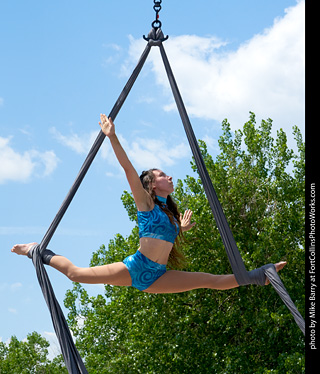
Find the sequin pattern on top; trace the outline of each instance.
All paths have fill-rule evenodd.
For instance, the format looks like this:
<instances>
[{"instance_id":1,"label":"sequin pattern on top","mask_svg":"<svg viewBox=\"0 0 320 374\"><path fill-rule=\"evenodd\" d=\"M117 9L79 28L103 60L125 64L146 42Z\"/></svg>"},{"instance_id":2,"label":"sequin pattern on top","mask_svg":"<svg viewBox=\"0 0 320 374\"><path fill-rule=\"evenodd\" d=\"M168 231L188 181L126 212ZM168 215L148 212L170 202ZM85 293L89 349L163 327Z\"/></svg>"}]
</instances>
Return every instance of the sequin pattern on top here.
<instances>
[{"instance_id":1,"label":"sequin pattern on top","mask_svg":"<svg viewBox=\"0 0 320 374\"><path fill-rule=\"evenodd\" d=\"M179 231L179 226L175 219L175 226L171 223L169 218L165 212L156 204L155 205L152 211L138 211L139 238L146 237L155 238L173 243L178 235Z\"/></svg>"}]
</instances>

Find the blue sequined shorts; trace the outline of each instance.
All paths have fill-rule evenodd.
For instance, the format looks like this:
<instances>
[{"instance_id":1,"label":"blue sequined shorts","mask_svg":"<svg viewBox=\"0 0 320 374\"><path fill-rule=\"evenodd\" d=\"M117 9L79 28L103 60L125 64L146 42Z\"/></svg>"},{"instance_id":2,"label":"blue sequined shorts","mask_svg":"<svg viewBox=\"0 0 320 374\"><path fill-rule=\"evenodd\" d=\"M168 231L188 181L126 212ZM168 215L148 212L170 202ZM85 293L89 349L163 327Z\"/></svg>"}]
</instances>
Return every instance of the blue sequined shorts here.
<instances>
[{"instance_id":1,"label":"blue sequined shorts","mask_svg":"<svg viewBox=\"0 0 320 374\"><path fill-rule=\"evenodd\" d=\"M157 263L151 260L145 256L138 250L136 253L124 259L123 262L126 266L130 274L132 280L132 284L131 286L136 288L141 291L145 290L155 282L159 278L166 272L166 265Z\"/></svg>"}]
</instances>

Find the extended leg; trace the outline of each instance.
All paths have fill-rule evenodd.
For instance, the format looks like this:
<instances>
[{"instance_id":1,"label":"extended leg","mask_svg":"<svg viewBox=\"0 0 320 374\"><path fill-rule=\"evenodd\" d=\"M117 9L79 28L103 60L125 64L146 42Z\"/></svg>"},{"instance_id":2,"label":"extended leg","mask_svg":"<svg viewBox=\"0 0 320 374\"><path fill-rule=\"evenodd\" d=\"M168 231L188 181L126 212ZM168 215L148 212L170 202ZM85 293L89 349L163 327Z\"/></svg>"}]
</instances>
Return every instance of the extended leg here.
<instances>
[{"instance_id":1,"label":"extended leg","mask_svg":"<svg viewBox=\"0 0 320 374\"><path fill-rule=\"evenodd\" d=\"M121 262L114 263L100 266L84 268L74 265L71 261L66 258L62 256L53 256L50 262L50 266L61 272L66 275L69 279L75 282L91 284L107 284L117 286L131 286L131 278L128 270L125 265Z\"/></svg>"},{"instance_id":2,"label":"extended leg","mask_svg":"<svg viewBox=\"0 0 320 374\"><path fill-rule=\"evenodd\" d=\"M170 270L172 271L168 271L150 286L145 292L152 293L174 293L183 292L195 289L204 288L223 290L234 288L239 286L233 274L227 275L215 275L207 273L195 272L189 272Z\"/></svg>"},{"instance_id":3,"label":"extended leg","mask_svg":"<svg viewBox=\"0 0 320 374\"><path fill-rule=\"evenodd\" d=\"M183 292L195 289L204 288L224 290L235 288L239 286L234 275L233 274L223 275L215 275L207 273L197 272L191 272L177 271L171 270L173 271L168 271L153 283L145 292L152 293L174 293ZM275 264L276 272L280 271L286 264L286 262L280 262ZM269 280L267 278L265 285L269 284Z\"/></svg>"},{"instance_id":4,"label":"extended leg","mask_svg":"<svg viewBox=\"0 0 320 374\"><path fill-rule=\"evenodd\" d=\"M118 286L131 286L131 278L127 267L121 262L101 266L84 268L78 267L65 257L61 256L53 256L50 261L49 265L53 267L68 277L70 280L81 283L94 284L106 284ZM29 251L35 243L31 243L27 244L19 244L14 246L11 251L18 254L27 256Z\"/></svg>"}]
</instances>

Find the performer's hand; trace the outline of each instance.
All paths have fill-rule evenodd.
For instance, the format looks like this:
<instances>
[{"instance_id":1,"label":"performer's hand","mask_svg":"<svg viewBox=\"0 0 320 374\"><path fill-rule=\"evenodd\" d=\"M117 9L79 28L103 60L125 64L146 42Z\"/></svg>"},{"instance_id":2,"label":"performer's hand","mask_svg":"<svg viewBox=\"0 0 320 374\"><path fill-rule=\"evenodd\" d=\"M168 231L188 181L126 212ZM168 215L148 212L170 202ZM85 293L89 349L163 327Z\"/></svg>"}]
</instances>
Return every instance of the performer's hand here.
<instances>
[{"instance_id":1,"label":"performer's hand","mask_svg":"<svg viewBox=\"0 0 320 374\"><path fill-rule=\"evenodd\" d=\"M115 134L115 126L110 116L109 120L105 114L100 114L101 123L100 121L99 124L101 128L101 129L105 135L109 137Z\"/></svg>"},{"instance_id":2,"label":"performer's hand","mask_svg":"<svg viewBox=\"0 0 320 374\"><path fill-rule=\"evenodd\" d=\"M190 210L186 210L183 215L181 213L180 215L180 219L182 231L187 231L191 229L191 228L195 226L196 222L191 223L191 219L193 212Z\"/></svg>"}]
</instances>

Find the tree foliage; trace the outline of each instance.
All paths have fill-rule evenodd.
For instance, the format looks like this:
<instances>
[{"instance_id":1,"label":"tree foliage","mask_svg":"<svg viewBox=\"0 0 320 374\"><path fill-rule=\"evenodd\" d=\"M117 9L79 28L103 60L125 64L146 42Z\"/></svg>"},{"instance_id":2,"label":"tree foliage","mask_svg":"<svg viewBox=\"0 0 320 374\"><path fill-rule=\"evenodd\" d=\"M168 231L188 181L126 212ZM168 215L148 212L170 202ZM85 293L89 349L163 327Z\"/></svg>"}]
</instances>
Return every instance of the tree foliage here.
<instances>
[{"instance_id":1,"label":"tree foliage","mask_svg":"<svg viewBox=\"0 0 320 374\"><path fill-rule=\"evenodd\" d=\"M48 358L48 352L49 342L39 334L35 332L27 335L26 341L20 341L14 336L11 337L9 345L0 341L0 374L68 374L61 356L55 357L52 362Z\"/></svg>"},{"instance_id":2,"label":"tree foliage","mask_svg":"<svg viewBox=\"0 0 320 374\"><path fill-rule=\"evenodd\" d=\"M65 304L69 310L68 321L77 341L77 345L90 373L203 373L217 374L250 373L258 374L277 373L304 373L304 338L288 310L271 286L266 287L250 286L224 291L201 289L184 293L157 295L143 293L133 288L105 286L105 293L91 298L81 285L75 283L73 289L66 293ZM250 113L249 120L242 129L232 134L228 120L223 121L223 133L219 140L220 154L213 160L204 142L199 141L204 160L247 269L251 270L266 263L286 260L289 264L281 271L281 277L293 301L304 317L304 144L298 127L293 128L298 152L288 149L286 134L280 129L275 140L271 137L272 120L264 120L257 127L254 114ZM184 250L189 261L188 270L223 274L232 272L200 180L197 176L195 164L192 160L191 166L193 173L177 183L174 196L182 211L187 208L193 210L197 226L185 235ZM135 252L139 244L137 226L129 236L116 235L107 248L103 245L92 255L91 266L120 261L126 256ZM131 220L136 221L136 213L132 196L126 191L121 198Z\"/></svg>"}]
</instances>

